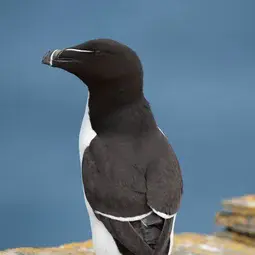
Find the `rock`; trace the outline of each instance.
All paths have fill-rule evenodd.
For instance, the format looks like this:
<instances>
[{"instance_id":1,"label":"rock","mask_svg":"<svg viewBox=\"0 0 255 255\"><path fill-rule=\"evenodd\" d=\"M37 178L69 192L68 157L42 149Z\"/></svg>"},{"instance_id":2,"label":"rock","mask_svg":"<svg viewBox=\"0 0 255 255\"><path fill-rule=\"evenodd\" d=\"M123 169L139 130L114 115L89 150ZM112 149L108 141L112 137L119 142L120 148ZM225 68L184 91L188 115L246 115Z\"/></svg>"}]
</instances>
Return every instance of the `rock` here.
<instances>
[{"instance_id":1,"label":"rock","mask_svg":"<svg viewBox=\"0 0 255 255\"><path fill-rule=\"evenodd\" d=\"M243 244L238 243L230 240L224 239L214 236L203 235L191 233L184 233L175 236L175 242L172 255L255 255L255 248L249 247ZM92 241L81 243L74 243L63 245L59 247L51 248L43 248L39 249L35 248L25 248L11 249L0 253L0 255L60 255L95 255L91 249L92 247Z\"/></svg>"},{"instance_id":2,"label":"rock","mask_svg":"<svg viewBox=\"0 0 255 255\"><path fill-rule=\"evenodd\" d=\"M247 195L245 196L237 197L225 200L222 201L223 210L241 215L251 216L251 215L255 216L255 195Z\"/></svg>"},{"instance_id":3,"label":"rock","mask_svg":"<svg viewBox=\"0 0 255 255\"><path fill-rule=\"evenodd\" d=\"M216 218L215 218L217 226L218 225L220 225L226 227L224 228L228 228L232 229L237 232L244 233L250 233L251 235L255 235L255 216L248 216L235 213L225 212L220 212L216 214Z\"/></svg>"},{"instance_id":4,"label":"rock","mask_svg":"<svg viewBox=\"0 0 255 255\"><path fill-rule=\"evenodd\" d=\"M6 250L2 252L0 252L0 255L51 255L70 255L74 254L79 255L95 255L93 252L92 245L92 241L90 240L85 242L79 243L75 243L65 244L58 247L40 248L19 248Z\"/></svg>"},{"instance_id":5,"label":"rock","mask_svg":"<svg viewBox=\"0 0 255 255\"><path fill-rule=\"evenodd\" d=\"M249 196L244 196L222 201L223 211L216 213L216 224L224 226L224 231L214 234L217 236L223 238L227 238L247 245L255 247L255 195L247 195Z\"/></svg>"},{"instance_id":6,"label":"rock","mask_svg":"<svg viewBox=\"0 0 255 255\"><path fill-rule=\"evenodd\" d=\"M225 238L220 238L216 236L210 235L203 235L191 233L186 233L177 235L175 239L175 243L172 255L255 255L255 248L249 247L243 244L241 244Z\"/></svg>"}]
</instances>

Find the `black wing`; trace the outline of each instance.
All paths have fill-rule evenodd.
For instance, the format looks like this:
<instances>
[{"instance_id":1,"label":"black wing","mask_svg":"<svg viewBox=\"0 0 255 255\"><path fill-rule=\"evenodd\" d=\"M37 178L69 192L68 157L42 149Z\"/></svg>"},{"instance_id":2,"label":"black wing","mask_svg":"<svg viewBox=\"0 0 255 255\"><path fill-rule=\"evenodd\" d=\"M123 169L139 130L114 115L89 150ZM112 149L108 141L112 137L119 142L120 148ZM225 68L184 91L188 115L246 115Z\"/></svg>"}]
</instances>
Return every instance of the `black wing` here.
<instances>
[{"instance_id":1,"label":"black wing","mask_svg":"<svg viewBox=\"0 0 255 255\"><path fill-rule=\"evenodd\" d=\"M183 182L181 172L178 161L175 156L170 146L169 148L169 152L167 157L163 157L156 159L152 162L148 166L146 174L147 188L147 197L148 205L156 211L165 216L166 219L168 214L170 218L170 216L176 214L179 208L183 191Z\"/></svg>"},{"instance_id":2,"label":"black wing","mask_svg":"<svg viewBox=\"0 0 255 255\"><path fill-rule=\"evenodd\" d=\"M178 161L170 145L169 148L167 156L163 157L159 157L149 164L146 174L147 192L147 201L148 205L152 208L155 216L155 221L162 221L163 223L160 228L161 232L158 236L154 235L154 239L156 242L154 255L168 255L172 247L173 243L173 238L176 215L180 205L181 198L183 191L183 184L181 172ZM148 227L147 230L152 233L155 233L155 231L151 231ZM151 227L155 227L154 223Z\"/></svg>"},{"instance_id":3,"label":"black wing","mask_svg":"<svg viewBox=\"0 0 255 255\"><path fill-rule=\"evenodd\" d=\"M120 168L116 171L121 174L117 178L113 175L114 167L120 167L116 161L116 155L111 156L107 151L107 147L96 137L85 151L83 159L83 182L85 189L86 196L97 217L105 226L112 235L120 251L124 255L167 255L171 244L171 240L170 236L173 231L175 216L171 217L163 217L156 213L161 212L167 214L175 214L178 208L179 202L177 198L180 191L175 191L175 187L171 186L174 182L171 172L171 165L163 160L155 161L149 165L146 173L141 173L137 175L132 173L132 169L122 172ZM152 214L137 220L123 221L124 218L140 215L148 214L149 211ZM108 216L122 217L121 220L111 218ZM130 184L125 180L133 180ZM167 194L170 192L174 192L175 195ZM175 198L173 204L170 200ZM126 177L125 174L132 174ZM153 207L155 212L151 212ZM100 214L101 211L104 215Z\"/></svg>"}]
</instances>

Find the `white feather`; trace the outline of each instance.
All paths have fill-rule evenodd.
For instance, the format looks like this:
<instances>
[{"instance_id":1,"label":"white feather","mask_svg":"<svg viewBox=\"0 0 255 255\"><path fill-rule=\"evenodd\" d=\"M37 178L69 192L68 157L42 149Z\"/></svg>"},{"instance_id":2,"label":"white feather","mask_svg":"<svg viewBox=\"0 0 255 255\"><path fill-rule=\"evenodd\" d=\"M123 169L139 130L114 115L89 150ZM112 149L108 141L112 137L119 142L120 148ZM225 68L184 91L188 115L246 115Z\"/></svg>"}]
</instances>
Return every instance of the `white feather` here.
<instances>
[{"instance_id":1,"label":"white feather","mask_svg":"<svg viewBox=\"0 0 255 255\"><path fill-rule=\"evenodd\" d=\"M97 211L94 212L97 214L99 214L108 218L123 222L128 222L141 220L148 216L152 213L152 211L148 212L148 213L136 216L130 217L119 217L107 214Z\"/></svg>"},{"instance_id":2,"label":"white feather","mask_svg":"<svg viewBox=\"0 0 255 255\"><path fill-rule=\"evenodd\" d=\"M168 255L171 255L174 241L174 232L175 222L177 214L176 213L173 217L172 227L170 237L170 245Z\"/></svg>"},{"instance_id":3,"label":"white feather","mask_svg":"<svg viewBox=\"0 0 255 255\"><path fill-rule=\"evenodd\" d=\"M153 208L152 207L153 212L162 218L167 219L169 219L175 216L177 214L169 215L158 211Z\"/></svg>"}]
</instances>

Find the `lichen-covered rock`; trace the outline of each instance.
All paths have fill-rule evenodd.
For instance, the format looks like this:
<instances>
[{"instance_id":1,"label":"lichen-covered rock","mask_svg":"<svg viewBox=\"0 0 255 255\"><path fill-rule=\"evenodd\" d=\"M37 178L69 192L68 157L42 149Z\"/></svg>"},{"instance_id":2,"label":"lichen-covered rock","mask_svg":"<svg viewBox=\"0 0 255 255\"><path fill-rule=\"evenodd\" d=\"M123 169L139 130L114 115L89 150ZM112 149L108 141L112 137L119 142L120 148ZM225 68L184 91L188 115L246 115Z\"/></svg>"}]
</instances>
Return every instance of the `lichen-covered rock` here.
<instances>
[{"instance_id":1,"label":"lichen-covered rock","mask_svg":"<svg viewBox=\"0 0 255 255\"><path fill-rule=\"evenodd\" d=\"M217 213L215 218L216 224L224 226L224 230L216 234L216 236L229 239L251 246L255 247L255 195L250 195L246 196L238 197L222 201L223 211Z\"/></svg>"},{"instance_id":2,"label":"lichen-covered rock","mask_svg":"<svg viewBox=\"0 0 255 255\"><path fill-rule=\"evenodd\" d=\"M255 216L250 216L233 213L225 212L220 212L216 214L215 220L217 225L219 225L223 226L227 228L231 228L233 230L237 232L243 233L247 233L254 236L255 238Z\"/></svg>"},{"instance_id":3,"label":"lichen-covered rock","mask_svg":"<svg viewBox=\"0 0 255 255\"><path fill-rule=\"evenodd\" d=\"M226 238L220 238L216 236L206 235L202 235L190 233L181 234L177 236L176 235L174 248L173 255L255 255L255 248L249 247L245 245Z\"/></svg>"},{"instance_id":4,"label":"lichen-covered rock","mask_svg":"<svg viewBox=\"0 0 255 255\"><path fill-rule=\"evenodd\" d=\"M175 242L172 255L255 255L255 248L249 247L245 245L229 240L220 238L213 236L202 235L190 233L183 233L185 234L175 235ZM92 241L81 243L74 243L63 245L59 247L51 248L44 248L40 249L30 248L22 248L7 250L1 253L0 255L61 255L94 255L92 248Z\"/></svg>"},{"instance_id":5,"label":"lichen-covered rock","mask_svg":"<svg viewBox=\"0 0 255 255\"><path fill-rule=\"evenodd\" d=\"M246 233L255 234L255 216L250 216L234 213L224 212L220 212L218 213L217 213L215 218L216 224L229 228L230 228L237 231L237 232L241 232Z\"/></svg>"},{"instance_id":6,"label":"lichen-covered rock","mask_svg":"<svg viewBox=\"0 0 255 255\"><path fill-rule=\"evenodd\" d=\"M92 242L91 240L88 241L79 243L75 243L65 244L58 247L40 248L28 248L30 247L12 249L6 250L2 252L0 252L0 255L70 255L74 254L79 255L95 255L93 251Z\"/></svg>"},{"instance_id":7,"label":"lichen-covered rock","mask_svg":"<svg viewBox=\"0 0 255 255\"><path fill-rule=\"evenodd\" d=\"M245 196L237 197L225 200L222 201L223 210L226 211L238 214L250 216L253 215L255 216L255 195L247 195Z\"/></svg>"},{"instance_id":8,"label":"lichen-covered rock","mask_svg":"<svg viewBox=\"0 0 255 255\"><path fill-rule=\"evenodd\" d=\"M252 246L255 247L255 236L250 236L242 233L231 231L226 230L221 232L215 233L215 235L221 238L227 238L239 243L242 243L248 246ZM255 253L253 254L255 255Z\"/></svg>"}]
</instances>

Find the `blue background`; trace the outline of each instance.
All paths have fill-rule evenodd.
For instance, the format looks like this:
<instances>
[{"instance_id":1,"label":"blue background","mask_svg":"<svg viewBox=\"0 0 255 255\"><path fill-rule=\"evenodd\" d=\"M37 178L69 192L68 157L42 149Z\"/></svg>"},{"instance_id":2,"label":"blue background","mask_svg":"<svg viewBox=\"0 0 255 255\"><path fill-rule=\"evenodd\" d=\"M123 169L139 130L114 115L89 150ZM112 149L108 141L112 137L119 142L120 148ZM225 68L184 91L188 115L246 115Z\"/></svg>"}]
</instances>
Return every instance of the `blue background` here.
<instances>
[{"instance_id":1,"label":"blue background","mask_svg":"<svg viewBox=\"0 0 255 255\"><path fill-rule=\"evenodd\" d=\"M67 242L85 240L90 237L89 222L83 199L78 151L78 136L88 91L77 78L61 70L49 68L41 64L41 59L47 50L66 47L94 38L107 37L124 42L136 50L143 62L145 74L145 93L151 104L159 125L167 135L177 154L183 170L185 186L185 192L175 232L193 231L207 233L217 230L214 226L214 214L220 207L221 199L255 192L254 150L255 136L255 120L254 116L255 104L255 41L254 32L255 16L255 0L165 0L157 1L139 0L121 1L117 0L99 1L78 0L74 1L1 0L0 5L0 193L0 249L22 246L34 246L57 245Z\"/></svg>"}]
</instances>

